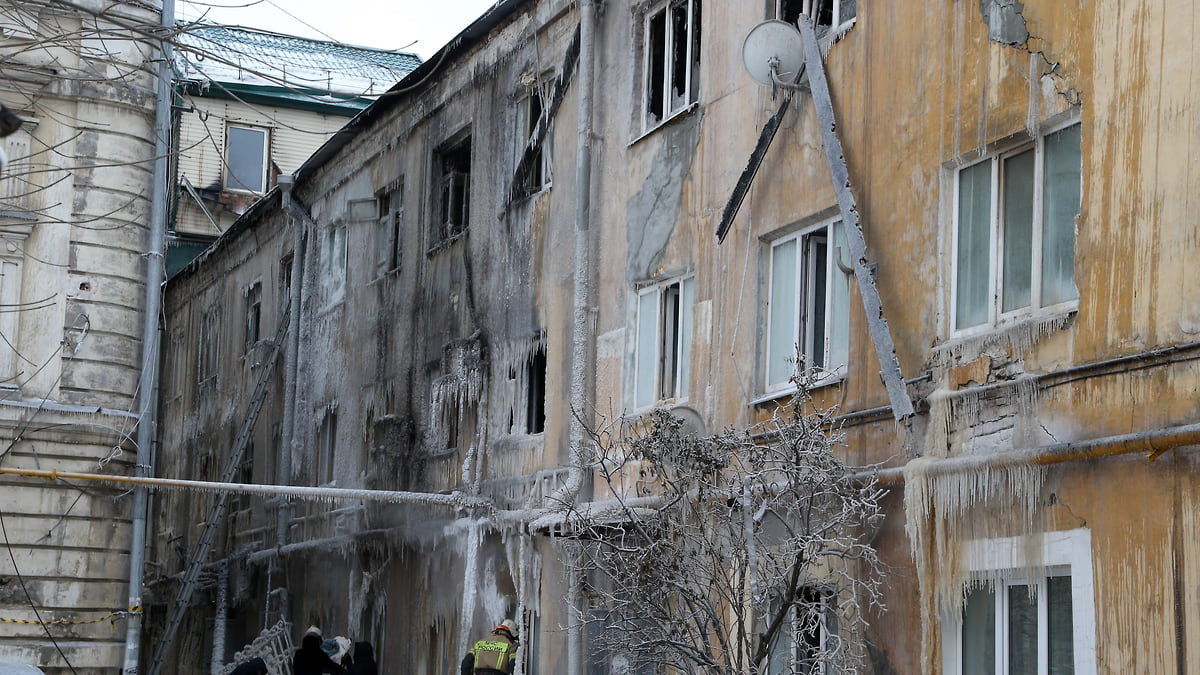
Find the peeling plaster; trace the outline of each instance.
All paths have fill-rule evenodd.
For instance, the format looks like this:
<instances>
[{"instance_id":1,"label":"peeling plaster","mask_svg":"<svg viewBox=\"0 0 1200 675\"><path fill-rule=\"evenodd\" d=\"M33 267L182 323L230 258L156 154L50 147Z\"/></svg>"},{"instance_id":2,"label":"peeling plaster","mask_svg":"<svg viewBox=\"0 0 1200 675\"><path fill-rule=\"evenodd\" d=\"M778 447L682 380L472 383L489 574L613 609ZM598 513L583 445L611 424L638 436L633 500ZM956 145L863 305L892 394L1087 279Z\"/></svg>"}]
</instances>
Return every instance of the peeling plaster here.
<instances>
[{"instance_id":1,"label":"peeling plaster","mask_svg":"<svg viewBox=\"0 0 1200 675\"><path fill-rule=\"evenodd\" d=\"M678 218L685 180L691 168L700 138L702 114L694 113L668 123L655 133L661 136L659 146L653 158L651 168L641 188L627 203L626 212L628 250L627 273L629 279L645 279L655 276L655 271L662 259Z\"/></svg>"},{"instance_id":2,"label":"peeling plaster","mask_svg":"<svg viewBox=\"0 0 1200 675\"><path fill-rule=\"evenodd\" d=\"M988 39L996 42L1008 45L1020 45L1026 43L1030 36L1025 19L1023 15L1024 5L1016 0L980 0L980 10L984 21L988 28Z\"/></svg>"}]
</instances>

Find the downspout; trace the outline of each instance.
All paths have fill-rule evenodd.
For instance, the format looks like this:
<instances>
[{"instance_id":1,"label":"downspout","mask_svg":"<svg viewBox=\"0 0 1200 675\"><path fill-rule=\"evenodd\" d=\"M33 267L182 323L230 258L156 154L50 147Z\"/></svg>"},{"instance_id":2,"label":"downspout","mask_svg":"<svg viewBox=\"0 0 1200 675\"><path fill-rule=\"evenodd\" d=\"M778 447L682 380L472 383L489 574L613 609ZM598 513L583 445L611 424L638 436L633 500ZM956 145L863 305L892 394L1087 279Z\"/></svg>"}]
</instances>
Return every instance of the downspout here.
<instances>
[{"instance_id":1,"label":"downspout","mask_svg":"<svg viewBox=\"0 0 1200 675\"><path fill-rule=\"evenodd\" d=\"M587 429L584 424L584 416L593 409L589 392L594 353L594 314L591 307L592 287L590 213L592 114L594 79L595 5L593 0L580 0L580 45L576 185L575 244L573 290L572 366L569 423L570 472L564 485L551 496L550 508L570 508L588 483L590 458ZM583 674L583 628L581 598L576 560L571 560L568 571L568 675Z\"/></svg>"},{"instance_id":2,"label":"downspout","mask_svg":"<svg viewBox=\"0 0 1200 675\"><path fill-rule=\"evenodd\" d=\"M173 57L171 43L164 37L161 42L161 57L158 65L155 118L155 138L150 229L146 260L147 264L139 389L139 414L135 474L141 477L149 476L152 464L152 446L155 440L156 384L159 361L159 316L161 311L164 270L164 248L166 225L169 136L171 125L171 62ZM131 542L127 625L123 672L127 674L137 674L140 652L142 613L142 592L144 577L149 496L147 488L140 486L134 489ZM174 2L163 1L161 8L161 24L164 36L174 29Z\"/></svg>"},{"instance_id":3,"label":"downspout","mask_svg":"<svg viewBox=\"0 0 1200 675\"><path fill-rule=\"evenodd\" d=\"M292 483L292 460L296 421L296 406L303 277L303 259L305 252L305 234L314 223L308 212L293 196L294 178L290 173L278 176L277 183L281 192L281 211L292 217L294 237L290 276L289 325L285 357L284 408L281 435L281 449L277 464L277 484L287 485ZM292 503L286 499L280 499L277 520L277 546L285 546L288 542L288 531L292 516Z\"/></svg>"}]
</instances>

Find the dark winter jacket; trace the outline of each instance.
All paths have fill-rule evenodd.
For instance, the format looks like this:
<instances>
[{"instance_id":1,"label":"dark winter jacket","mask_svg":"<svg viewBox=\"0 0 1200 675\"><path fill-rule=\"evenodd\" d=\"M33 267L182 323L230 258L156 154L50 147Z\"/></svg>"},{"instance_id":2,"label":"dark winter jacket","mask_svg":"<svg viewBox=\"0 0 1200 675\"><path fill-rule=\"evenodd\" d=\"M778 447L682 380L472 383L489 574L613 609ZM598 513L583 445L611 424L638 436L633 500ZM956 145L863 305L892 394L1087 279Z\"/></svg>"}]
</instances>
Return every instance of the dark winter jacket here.
<instances>
[{"instance_id":1,"label":"dark winter jacket","mask_svg":"<svg viewBox=\"0 0 1200 675\"><path fill-rule=\"evenodd\" d=\"M353 663L346 671L347 675L378 675L378 668L373 653L373 648L369 642L356 642L354 647L353 658Z\"/></svg>"},{"instance_id":2,"label":"dark winter jacket","mask_svg":"<svg viewBox=\"0 0 1200 675\"><path fill-rule=\"evenodd\" d=\"M232 671L230 675L263 675L267 673L267 666L265 662L262 658L255 658L248 662L242 664L238 666Z\"/></svg>"},{"instance_id":3,"label":"dark winter jacket","mask_svg":"<svg viewBox=\"0 0 1200 675\"><path fill-rule=\"evenodd\" d=\"M325 674L340 675L345 672L339 665L335 664L321 648L321 638L317 635L311 633L304 636L301 647L295 653L293 661L293 675L320 675Z\"/></svg>"}]
</instances>

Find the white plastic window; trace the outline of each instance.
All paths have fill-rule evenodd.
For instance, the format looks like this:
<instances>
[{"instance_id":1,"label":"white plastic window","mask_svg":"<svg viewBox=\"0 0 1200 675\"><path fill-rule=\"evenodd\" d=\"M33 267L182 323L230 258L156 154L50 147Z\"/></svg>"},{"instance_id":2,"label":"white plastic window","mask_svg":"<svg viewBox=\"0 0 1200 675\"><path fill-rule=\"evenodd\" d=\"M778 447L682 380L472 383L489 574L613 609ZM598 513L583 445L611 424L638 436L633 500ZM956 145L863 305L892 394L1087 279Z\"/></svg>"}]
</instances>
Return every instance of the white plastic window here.
<instances>
[{"instance_id":1,"label":"white plastic window","mask_svg":"<svg viewBox=\"0 0 1200 675\"><path fill-rule=\"evenodd\" d=\"M230 125L227 129L226 146L226 167L227 173L226 188L233 190L239 190L260 193L265 191L268 154L267 150L268 134L265 129Z\"/></svg>"},{"instance_id":2,"label":"white plastic window","mask_svg":"<svg viewBox=\"0 0 1200 675\"><path fill-rule=\"evenodd\" d=\"M818 383L844 375L848 358L851 260L841 221L832 220L777 240L770 246L765 377L768 392L789 389L794 372L803 372Z\"/></svg>"},{"instance_id":3,"label":"white plastic window","mask_svg":"<svg viewBox=\"0 0 1200 675\"><path fill-rule=\"evenodd\" d=\"M646 14L644 27L645 83L645 129L651 129L696 101L699 87L701 5L700 0L672 0L661 7Z\"/></svg>"},{"instance_id":4,"label":"white plastic window","mask_svg":"<svg viewBox=\"0 0 1200 675\"><path fill-rule=\"evenodd\" d=\"M1079 297L1074 281L1074 220L1080 209L1082 186L1080 125L1076 123L1038 137L1033 144L991 156L957 171L955 215L954 331L964 331L994 325L1044 309L1074 302Z\"/></svg>"},{"instance_id":5,"label":"white plastic window","mask_svg":"<svg viewBox=\"0 0 1200 675\"><path fill-rule=\"evenodd\" d=\"M674 280L643 289L639 292L637 312L637 332L635 350L635 408L645 408L662 401L685 399L690 385L690 361L692 337L692 313L694 301L694 277Z\"/></svg>"}]
</instances>

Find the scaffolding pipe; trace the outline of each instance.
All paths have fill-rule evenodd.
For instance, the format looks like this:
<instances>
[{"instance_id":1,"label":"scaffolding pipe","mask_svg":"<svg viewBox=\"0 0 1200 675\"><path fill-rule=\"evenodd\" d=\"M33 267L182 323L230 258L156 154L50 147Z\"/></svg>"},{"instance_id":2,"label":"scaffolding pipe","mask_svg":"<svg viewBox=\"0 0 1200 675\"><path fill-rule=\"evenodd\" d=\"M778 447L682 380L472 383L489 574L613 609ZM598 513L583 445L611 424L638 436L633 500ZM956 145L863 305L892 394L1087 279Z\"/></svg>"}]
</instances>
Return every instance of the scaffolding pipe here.
<instances>
[{"instance_id":1,"label":"scaffolding pipe","mask_svg":"<svg viewBox=\"0 0 1200 675\"><path fill-rule=\"evenodd\" d=\"M161 52L157 70L154 155L149 239L146 258L147 264L139 389L139 415L137 431L137 456L135 470L142 477L150 474L153 460L151 452L155 437L156 383L159 360L159 322L164 274L164 251L166 227L169 136L171 125L171 74L172 48L168 39L160 39ZM134 489L134 503L132 512L128 600L129 619L127 623L123 668L125 675L137 674L139 666L142 616L141 610L148 522L149 496L145 487L140 485ZM164 1L161 5L160 20L163 37L175 29L174 2Z\"/></svg>"},{"instance_id":2,"label":"scaffolding pipe","mask_svg":"<svg viewBox=\"0 0 1200 675\"><path fill-rule=\"evenodd\" d=\"M1152 461L1167 451L1186 446L1200 444L1200 424L1191 424L1081 441L1074 441L1022 449L933 460L924 471L924 475L934 476L995 470L1023 465L1040 466L1097 459L1141 452L1148 453L1147 461ZM865 479L874 478L880 486L898 486L905 482L904 466L856 473L855 477Z\"/></svg>"}]
</instances>

